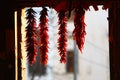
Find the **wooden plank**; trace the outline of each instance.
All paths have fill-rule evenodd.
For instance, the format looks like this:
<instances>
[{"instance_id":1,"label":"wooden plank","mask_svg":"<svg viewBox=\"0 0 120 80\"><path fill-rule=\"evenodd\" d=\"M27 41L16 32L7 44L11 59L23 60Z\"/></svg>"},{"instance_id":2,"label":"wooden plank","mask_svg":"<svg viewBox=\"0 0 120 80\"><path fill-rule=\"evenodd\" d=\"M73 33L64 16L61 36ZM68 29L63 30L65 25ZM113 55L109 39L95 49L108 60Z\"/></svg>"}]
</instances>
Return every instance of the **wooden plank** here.
<instances>
[{"instance_id":1,"label":"wooden plank","mask_svg":"<svg viewBox=\"0 0 120 80\"><path fill-rule=\"evenodd\" d=\"M17 49L18 53L17 51L18 55L17 59L18 57L17 61L18 60L17 62L19 63L17 64L18 66L18 70L17 71L18 75L17 73L18 77L18 80L22 80L21 71L21 57L22 59L21 53L22 55L21 50L21 9L20 9L18 10L17 11Z\"/></svg>"},{"instance_id":2,"label":"wooden plank","mask_svg":"<svg viewBox=\"0 0 120 80\"><path fill-rule=\"evenodd\" d=\"M22 74L21 72L22 80L26 80L26 76L27 76L26 72L27 64L26 66L27 58L26 59L27 56L26 49L25 45L26 47L26 42L25 44L26 37L25 39L26 35L25 27L26 25L26 18L25 20L26 14L25 13L26 9L22 9L21 14L21 58L22 56L21 61L21 70Z\"/></svg>"},{"instance_id":3,"label":"wooden plank","mask_svg":"<svg viewBox=\"0 0 120 80\"><path fill-rule=\"evenodd\" d=\"M18 46L17 41L18 43L17 38L17 11L14 12L14 17L15 23L14 21L15 25L14 23L15 29L15 80L18 80Z\"/></svg>"}]
</instances>

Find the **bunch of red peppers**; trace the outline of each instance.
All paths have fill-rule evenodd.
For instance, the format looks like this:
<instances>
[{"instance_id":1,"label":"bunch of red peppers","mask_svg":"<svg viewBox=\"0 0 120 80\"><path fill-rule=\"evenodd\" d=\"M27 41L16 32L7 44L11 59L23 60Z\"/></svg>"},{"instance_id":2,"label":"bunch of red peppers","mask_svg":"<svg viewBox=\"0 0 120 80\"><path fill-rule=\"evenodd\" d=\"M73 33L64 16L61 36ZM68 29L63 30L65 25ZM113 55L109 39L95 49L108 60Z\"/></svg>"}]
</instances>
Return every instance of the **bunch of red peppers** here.
<instances>
[{"instance_id":1,"label":"bunch of red peppers","mask_svg":"<svg viewBox=\"0 0 120 80\"><path fill-rule=\"evenodd\" d=\"M32 64L36 61L37 49L37 43L38 45L37 40L37 35L36 24L36 20L34 15L37 13L31 8L29 10L28 8L26 12L28 13L26 13L27 17L26 16L27 21L26 32L26 46L27 50L26 48L27 53L27 57L30 64Z\"/></svg>"},{"instance_id":2,"label":"bunch of red peppers","mask_svg":"<svg viewBox=\"0 0 120 80\"><path fill-rule=\"evenodd\" d=\"M43 7L41 13L40 11L40 16L39 21L40 21L39 25L40 31L40 60L42 64L46 65L48 61L48 47L49 49L48 45L49 41L48 42L49 37L48 32L48 20L47 15L48 17L47 10L48 12L47 8Z\"/></svg>"},{"instance_id":3,"label":"bunch of red peppers","mask_svg":"<svg viewBox=\"0 0 120 80\"><path fill-rule=\"evenodd\" d=\"M61 64L62 62L65 63L66 63L66 53L67 39L67 28L66 30L67 24L67 17L65 15L65 11L63 10L59 12L58 15L59 20L58 24L60 25L58 31L59 29L58 35L59 33L58 46L58 51L61 58L60 60Z\"/></svg>"},{"instance_id":4,"label":"bunch of red peppers","mask_svg":"<svg viewBox=\"0 0 120 80\"><path fill-rule=\"evenodd\" d=\"M84 20L85 14L85 10L88 10L91 4L87 2L82 3L78 3L74 4L73 5L72 0L70 0L71 2L69 3L65 1L64 1L60 3L56 6L52 7L58 12L58 22L59 26L58 33L59 36L58 41L58 50L60 57L60 62L62 63L66 63L66 56L67 38L67 21L66 12L70 11L69 12L69 16L70 18L70 13L73 9L75 10L74 19L74 27L75 27L72 34L73 35L73 39L75 40L78 47L81 52L82 52L84 45L86 32L85 29L85 25L86 27ZM40 34L39 32L40 38L40 39L38 42L37 39L36 25L35 14L36 12L31 8L26 10L27 14L27 18L26 16L27 21L26 34L26 47L28 60L30 64L32 64L36 61L35 57L36 59L37 45L39 41L40 51L40 62L45 65L47 64L48 60L48 46L49 42L48 25L48 16L47 11L48 11L46 7L42 7L42 11L40 13L39 24ZM106 8L110 7L110 4L104 4L103 9L108 9ZM97 4L92 4L93 8L96 10L98 10L98 8Z\"/></svg>"}]
</instances>

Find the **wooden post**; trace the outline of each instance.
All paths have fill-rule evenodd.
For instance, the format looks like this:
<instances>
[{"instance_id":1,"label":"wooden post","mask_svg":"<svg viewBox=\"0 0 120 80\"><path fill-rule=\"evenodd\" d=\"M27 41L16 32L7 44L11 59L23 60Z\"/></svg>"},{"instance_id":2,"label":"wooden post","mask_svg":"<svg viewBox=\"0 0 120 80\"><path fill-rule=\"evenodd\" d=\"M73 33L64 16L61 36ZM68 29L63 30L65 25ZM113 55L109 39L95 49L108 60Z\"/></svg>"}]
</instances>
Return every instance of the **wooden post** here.
<instances>
[{"instance_id":1,"label":"wooden post","mask_svg":"<svg viewBox=\"0 0 120 80\"><path fill-rule=\"evenodd\" d=\"M15 23L14 21L15 29L15 80L18 80L18 50L17 37L17 11L14 12L14 17Z\"/></svg>"},{"instance_id":2,"label":"wooden post","mask_svg":"<svg viewBox=\"0 0 120 80\"><path fill-rule=\"evenodd\" d=\"M26 46L25 43L25 37L26 35L25 30L26 24L25 13L25 9L26 8L22 9L21 14L21 68L22 72L21 70L22 74L21 72L22 79L20 80L26 80L26 60L27 58L25 46Z\"/></svg>"},{"instance_id":3,"label":"wooden post","mask_svg":"<svg viewBox=\"0 0 120 80\"><path fill-rule=\"evenodd\" d=\"M25 9L21 9L17 10L17 23L16 21L17 25L16 23L17 29L16 27L17 32L16 30L16 35L17 39L16 37L17 43L16 41L17 47L16 45L17 49L17 53L16 56L17 60L16 58L17 61L16 62L17 64L15 65L19 66L16 68L19 69L15 72L17 72L16 79L19 80L26 80L26 58L25 43L25 23L26 25L25 16Z\"/></svg>"},{"instance_id":4,"label":"wooden post","mask_svg":"<svg viewBox=\"0 0 120 80\"><path fill-rule=\"evenodd\" d=\"M16 79L21 80L22 80L21 73L21 57L22 59L21 54L21 43L20 45L21 41L21 9L18 9L17 12L17 64L18 68L17 72L18 78Z\"/></svg>"},{"instance_id":5,"label":"wooden post","mask_svg":"<svg viewBox=\"0 0 120 80\"><path fill-rule=\"evenodd\" d=\"M120 78L120 7L118 7L119 3L113 3L112 7L109 9L109 19L108 17L109 21L109 37L110 51L110 76L111 80L119 80Z\"/></svg>"}]
</instances>

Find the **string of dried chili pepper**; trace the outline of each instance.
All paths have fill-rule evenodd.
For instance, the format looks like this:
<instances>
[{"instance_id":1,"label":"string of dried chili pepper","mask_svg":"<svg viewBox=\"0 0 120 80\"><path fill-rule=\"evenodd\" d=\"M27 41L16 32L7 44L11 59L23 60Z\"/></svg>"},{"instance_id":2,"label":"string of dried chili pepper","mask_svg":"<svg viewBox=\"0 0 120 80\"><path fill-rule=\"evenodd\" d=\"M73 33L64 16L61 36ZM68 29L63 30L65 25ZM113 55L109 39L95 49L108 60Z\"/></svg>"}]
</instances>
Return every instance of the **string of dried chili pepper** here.
<instances>
[{"instance_id":1,"label":"string of dried chili pepper","mask_svg":"<svg viewBox=\"0 0 120 80\"><path fill-rule=\"evenodd\" d=\"M75 9L74 23L75 29L74 27L73 33L73 37L76 42L77 45L80 51L82 52L82 50L84 46L85 37L86 33L85 28L85 24L84 20L85 12L83 8L81 7L79 7Z\"/></svg>"},{"instance_id":2,"label":"string of dried chili pepper","mask_svg":"<svg viewBox=\"0 0 120 80\"><path fill-rule=\"evenodd\" d=\"M60 61L62 63L66 63L66 53L67 39L67 31L66 26L67 28L67 24L66 20L67 22L67 17L65 16L65 12L66 11L62 10L58 12L58 17L59 19L58 24L60 25L58 31L59 29L58 35L59 33L58 44L58 51L61 58Z\"/></svg>"},{"instance_id":3,"label":"string of dried chili pepper","mask_svg":"<svg viewBox=\"0 0 120 80\"><path fill-rule=\"evenodd\" d=\"M36 25L36 21L35 16L36 12L31 8L30 8L26 10L26 14L27 18L26 16L27 23L26 30L26 46L27 50L26 48L27 53L27 57L28 61L30 64L31 65L36 61L36 57L37 53L36 55L37 50L37 46L38 42L37 44L37 38Z\"/></svg>"},{"instance_id":4,"label":"string of dried chili pepper","mask_svg":"<svg viewBox=\"0 0 120 80\"><path fill-rule=\"evenodd\" d=\"M40 21L39 25L40 31L40 62L45 65L47 64L48 60L48 47L49 49L48 45L49 41L47 40L49 40L48 29L48 20L47 15L48 17L47 10L48 12L47 8L43 7L42 6L42 11L40 12L40 16L39 21Z\"/></svg>"}]
</instances>

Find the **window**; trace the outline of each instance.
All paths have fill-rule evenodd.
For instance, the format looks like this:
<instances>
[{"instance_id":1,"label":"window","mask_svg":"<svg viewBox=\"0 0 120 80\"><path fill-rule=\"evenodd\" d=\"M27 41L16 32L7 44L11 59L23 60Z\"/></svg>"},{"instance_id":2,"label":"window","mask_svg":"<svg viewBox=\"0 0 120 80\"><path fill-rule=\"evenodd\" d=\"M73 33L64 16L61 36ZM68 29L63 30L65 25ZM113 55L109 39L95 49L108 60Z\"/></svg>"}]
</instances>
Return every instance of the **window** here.
<instances>
[{"instance_id":1,"label":"window","mask_svg":"<svg viewBox=\"0 0 120 80\"><path fill-rule=\"evenodd\" d=\"M109 80L110 76L109 75L109 52L108 35L108 23L107 19L108 15L108 11L105 11L101 10L101 5L99 8L99 11L94 11L91 6L90 9L91 10L87 12L85 18L86 26L87 24L86 31L87 33L85 43L84 50L82 54L81 54L78 49L78 69L77 78L83 80ZM51 31L54 31L54 34L50 33L52 35L51 38L51 39L54 38L52 44L52 48L51 52L56 52L49 55L51 60L50 61L52 62L48 62L48 64L46 68L47 74L41 77L37 77L37 78L44 79L48 78L50 80L58 80L58 79L62 80L63 78L63 77L69 80L74 80L73 72L72 74L68 74L66 73L66 69L65 64L60 64L59 61L59 56L57 52L56 48L57 45L53 43L55 42L56 44L56 40L54 40L58 37L53 35L56 35L57 25L55 25L56 22L57 24L56 12L52 11L54 12L51 11L52 15L52 18L50 20L56 21L55 22L54 25L49 25L54 27L52 28L51 26ZM73 19L68 23L68 28L70 24L72 26L69 28L73 29L74 27L73 23L71 21L73 21ZM72 42L71 44L73 47L74 42ZM70 58L72 59L71 57L67 57L70 59ZM71 70L69 66L69 70L73 71ZM55 47L53 47L54 45ZM56 16L53 16L54 15Z\"/></svg>"}]
</instances>

